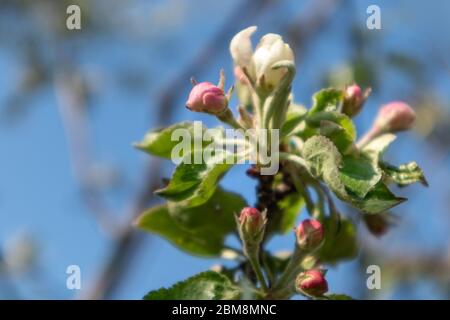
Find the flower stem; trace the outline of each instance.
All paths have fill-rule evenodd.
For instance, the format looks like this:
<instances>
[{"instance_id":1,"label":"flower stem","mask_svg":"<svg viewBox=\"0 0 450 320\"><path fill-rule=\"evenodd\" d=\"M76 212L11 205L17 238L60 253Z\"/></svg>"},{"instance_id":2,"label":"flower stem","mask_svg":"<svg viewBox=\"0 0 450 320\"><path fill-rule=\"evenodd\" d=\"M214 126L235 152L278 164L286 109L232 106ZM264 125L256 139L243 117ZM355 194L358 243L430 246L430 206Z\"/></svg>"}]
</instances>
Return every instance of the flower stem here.
<instances>
[{"instance_id":1,"label":"flower stem","mask_svg":"<svg viewBox=\"0 0 450 320\"><path fill-rule=\"evenodd\" d=\"M260 250L256 249L255 250L251 250L249 253L249 250L245 250L246 252L247 257L255 273L257 279L260 283L263 291L266 292L268 291L268 287L264 276L262 270L259 260L259 251Z\"/></svg>"},{"instance_id":2,"label":"flower stem","mask_svg":"<svg viewBox=\"0 0 450 320\"><path fill-rule=\"evenodd\" d=\"M362 149L365 146L371 141L382 133L382 132L375 127L372 127L368 132L364 134L362 138L358 141L357 141L356 145L358 149Z\"/></svg>"},{"instance_id":3,"label":"flower stem","mask_svg":"<svg viewBox=\"0 0 450 320\"><path fill-rule=\"evenodd\" d=\"M219 120L231 126L232 128L237 129L244 129L239 122L235 119L231 110L227 107L223 112L217 115L216 115Z\"/></svg>"},{"instance_id":4,"label":"flower stem","mask_svg":"<svg viewBox=\"0 0 450 320\"><path fill-rule=\"evenodd\" d=\"M306 203L306 206L308 211L311 216L314 216L315 210L315 205L308 190L304 184L293 169L292 167L287 167L287 169L292 179L295 188L301 195L304 199ZM304 161L301 157L297 157L303 161Z\"/></svg>"}]
</instances>

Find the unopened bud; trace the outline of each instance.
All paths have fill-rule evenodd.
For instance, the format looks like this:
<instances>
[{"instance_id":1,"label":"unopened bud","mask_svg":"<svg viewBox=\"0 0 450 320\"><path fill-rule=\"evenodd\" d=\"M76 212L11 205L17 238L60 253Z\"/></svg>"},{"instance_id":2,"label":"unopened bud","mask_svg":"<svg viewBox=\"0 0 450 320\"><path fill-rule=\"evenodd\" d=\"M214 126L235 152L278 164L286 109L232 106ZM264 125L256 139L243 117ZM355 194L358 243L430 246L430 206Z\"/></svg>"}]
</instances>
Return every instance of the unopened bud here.
<instances>
[{"instance_id":1,"label":"unopened bud","mask_svg":"<svg viewBox=\"0 0 450 320\"><path fill-rule=\"evenodd\" d=\"M328 284L323 274L320 270L309 270L299 274L296 280L296 290L307 295L316 297L323 296L328 290Z\"/></svg>"},{"instance_id":2,"label":"unopened bud","mask_svg":"<svg viewBox=\"0 0 450 320\"><path fill-rule=\"evenodd\" d=\"M242 232L246 237L257 238L259 237L265 224L265 218L263 214L257 209L252 207L246 207L242 209L239 218L239 223L241 227Z\"/></svg>"},{"instance_id":3,"label":"unopened bud","mask_svg":"<svg viewBox=\"0 0 450 320\"><path fill-rule=\"evenodd\" d=\"M363 92L358 85L354 84L346 88L344 94L344 98L342 108L342 112L350 117L356 116L361 110L371 91L370 87Z\"/></svg>"},{"instance_id":4,"label":"unopened bud","mask_svg":"<svg viewBox=\"0 0 450 320\"><path fill-rule=\"evenodd\" d=\"M382 132L394 132L406 130L410 129L415 119L415 113L411 107L407 104L403 102L399 101L395 101L382 106L375 121L374 126L376 129Z\"/></svg>"},{"instance_id":5,"label":"unopened bud","mask_svg":"<svg viewBox=\"0 0 450 320\"><path fill-rule=\"evenodd\" d=\"M318 248L321 244L324 238L324 229L322 225L319 221L312 219L306 219L300 223L296 230L297 243L300 249L307 251L312 251Z\"/></svg>"},{"instance_id":6,"label":"unopened bud","mask_svg":"<svg viewBox=\"0 0 450 320\"><path fill-rule=\"evenodd\" d=\"M225 95L224 91L219 87L211 83L207 82L197 83L191 90L187 103L186 101L186 107L190 110L197 112L204 112L214 114L218 114L222 112L226 109L228 104L228 100Z\"/></svg>"}]
</instances>

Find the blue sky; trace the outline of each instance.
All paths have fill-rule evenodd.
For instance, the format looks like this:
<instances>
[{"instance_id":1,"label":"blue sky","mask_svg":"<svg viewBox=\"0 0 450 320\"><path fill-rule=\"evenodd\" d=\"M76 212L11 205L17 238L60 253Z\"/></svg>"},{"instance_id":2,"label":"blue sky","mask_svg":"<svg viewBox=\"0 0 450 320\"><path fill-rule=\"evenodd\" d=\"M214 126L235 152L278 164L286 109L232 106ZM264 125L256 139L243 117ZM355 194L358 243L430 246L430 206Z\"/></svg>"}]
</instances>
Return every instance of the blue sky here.
<instances>
[{"instance_id":1,"label":"blue sky","mask_svg":"<svg viewBox=\"0 0 450 320\"><path fill-rule=\"evenodd\" d=\"M105 31L93 32L66 46L80 70L96 81L89 121L97 170L120 169L121 185L106 192L107 203L118 212L123 212L142 181L142 170L149 157L131 147L151 128L157 126L152 111L157 107L157 91L178 73L192 58L209 37L213 36L229 12L238 4L237 0L216 2L206 1L135 1L123 12L115 12ZM70 160L67 144L53 85L49 83L37 92L28 106L26 114L14 123L2 122L0 129L0 245L6 246L18 234L26 233L31 235L38 249L38 269L32 273L14 280L23 298L71 298L78 293L65 289L66 267L74 263L81 267L83 290L96 275L103 259L108 254L110 240L100 231L80 199ZM379 241L363 233L378 248L431 252L448 250L449 238L448 200L450 171L448 150L438 152L414 132L401 134L386 157L394 163L416 160L424 168L430 183L430 189L415 186L397 191L402 195L411 196L410 201L399 208L401 220L397 228ZM426 65L434 52L448 60L450 48L448 37L450 4L446 1L434 1L433 6L423 1L374 1L381 6L383 29L364 34L372 41L375 55L396 51L406 52ZM138 299L149 290L169 285L208 268L219 261L194 257L181 252L160 238L147 236L114 298ZM296 101L309 105L311 94L322 87L321 75L350 60L349 40L342 21L351 17L356 25L364 29L366 16L365 9L371 1L358 1L351 12L340 10L322 33L312 42L300 64L294 87ZM410 100L411 80L403 75L390 71L389 66L382 65L380 86L357 121L359 133L367 128L381 103L396 99ZM7 96L13 90L23 67L20 50L0 41L0 108L4 107ZM257 19L240 26L259 24L258 37L267 32L282 32L281 15L292 19L303 5L296 1L287 1ZM329 272L330 287L333 292L351 293L364 287L364 283L347 280L358 270L353 263L344 263ZM413 290L401 288L395 292L388 292L388 298L441 298L432 283L419 278ZM254 182L242 177L246 167L237 167L222 181L225 188L240 189L251 204L254 200ZM438 69L430 67L427 74L428 84L440 98L449 99L449 76ZM231 60L227 51L215 58L206 73L195 75L199 80L216 81L219 69L223 67L231 78ZM118 71L127 69L139 70L149 77L141 86L127 89L117 76ZM171 122L197 118L198 114L189 113L184 107L184 97ZM293 246L293 234L274 240L272 250L289 249ZM48 57L55 55L56 44L41 34ZM15 18L0 9L3 21L1 28ZM214 121L201 115L200 119L212 125ZM186 84L182 96L187 97L190 87ZM164 169L169 176L172 167L168 166Z\"/></svg>"}]
</instances>

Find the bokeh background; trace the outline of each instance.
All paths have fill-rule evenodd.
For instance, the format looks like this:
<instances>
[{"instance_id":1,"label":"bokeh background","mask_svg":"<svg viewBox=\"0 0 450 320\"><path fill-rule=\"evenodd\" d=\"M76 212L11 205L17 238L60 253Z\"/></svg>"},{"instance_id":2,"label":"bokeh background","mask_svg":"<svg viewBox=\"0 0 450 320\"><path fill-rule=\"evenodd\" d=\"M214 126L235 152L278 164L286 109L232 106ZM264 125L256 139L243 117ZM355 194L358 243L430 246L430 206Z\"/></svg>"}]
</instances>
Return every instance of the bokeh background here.
<instances>
[{"instance_id":1,"label":"bokeh background","mask_svg":"<svg viewBox=\"0 0 450 320\"><path fill-rule=\"evenodd\" d=\"M256 0L211 1L207 0L84 0L1 0L0 5L0 298L19 299L69 299L74 298L139 299L149 290L169 285L208 268L221 261L188 256L160 238L134 230L130 222L143 209L159 202L151 193L174 168L171 164L158 162L133 148L132 143L141 139L147 130L181 120L198 118L210 124L214 123L213 119L188 112L183 106L190 89L189 77L215 82L220 68L225 68L228 78L232 78L232 64L228 50L229 41L236 32L250 25L259 25L257 37L269 32L280 33L295 51L299 71L293 84L296 101L308 105L314 92L327 85L341 86L354 82L374 88L364 112L355 119L360 133L368 128L380 104L400 98L411 104L418 114L416 127L412 132L402 133L385 157L395 164L416 160L425 171L430 187L416 185L395 191L410 200L393 210L397 222L386 235L377 239L360 224L359 233L361 252L357 259L339 264L329 270L330 291L370 299L448 299L450 295L450 125L450 18L450 2L445 0L354 1L312 0L308 1ZM254 182L244 175L247 166L237 166L223 180L224 187L241 191L251 204L254 200ZM79 4L82 11L82 30L68 31L65 25L66 9L69 4ZM369 264L381 265L383 290L367 290L366 269ZM82 290L66 289L66 267L73 264L81 267ZM367 7L371 4L380 5L382 30L366 29ZM271 250L292 249L293 235L273 239ZM357 222L359 218L343 206L342 210Z\"/></svg>"}]
</instances>

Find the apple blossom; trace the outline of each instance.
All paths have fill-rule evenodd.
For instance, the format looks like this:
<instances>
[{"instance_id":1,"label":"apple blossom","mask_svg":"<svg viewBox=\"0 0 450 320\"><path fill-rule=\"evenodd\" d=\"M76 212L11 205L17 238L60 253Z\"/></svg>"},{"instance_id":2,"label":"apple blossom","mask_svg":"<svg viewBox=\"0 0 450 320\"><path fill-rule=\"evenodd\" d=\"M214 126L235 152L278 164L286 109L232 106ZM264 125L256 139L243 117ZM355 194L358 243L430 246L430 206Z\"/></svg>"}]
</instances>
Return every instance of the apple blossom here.
<instances>
[{"instance_id":1,"label":"apple blossom","mask_svg":"<svg viewBox=\"0 0 450 320\"><path fill-rule=\"evenodd\" d=\"M274 69L271 67L278 62L287 60L288 61L294 62L294 55L292 50L288 44L284 42L281 36L277 34L271 33L264 35L260 40L254 52L251 41L251 36L257 29L256 25L243 30L234 36L230 44L230 51L235 65L245 70L252 80L263 86L265 89L272 90L280 81L286 71L284 68Z\"/></svg>"}]
</instances>

